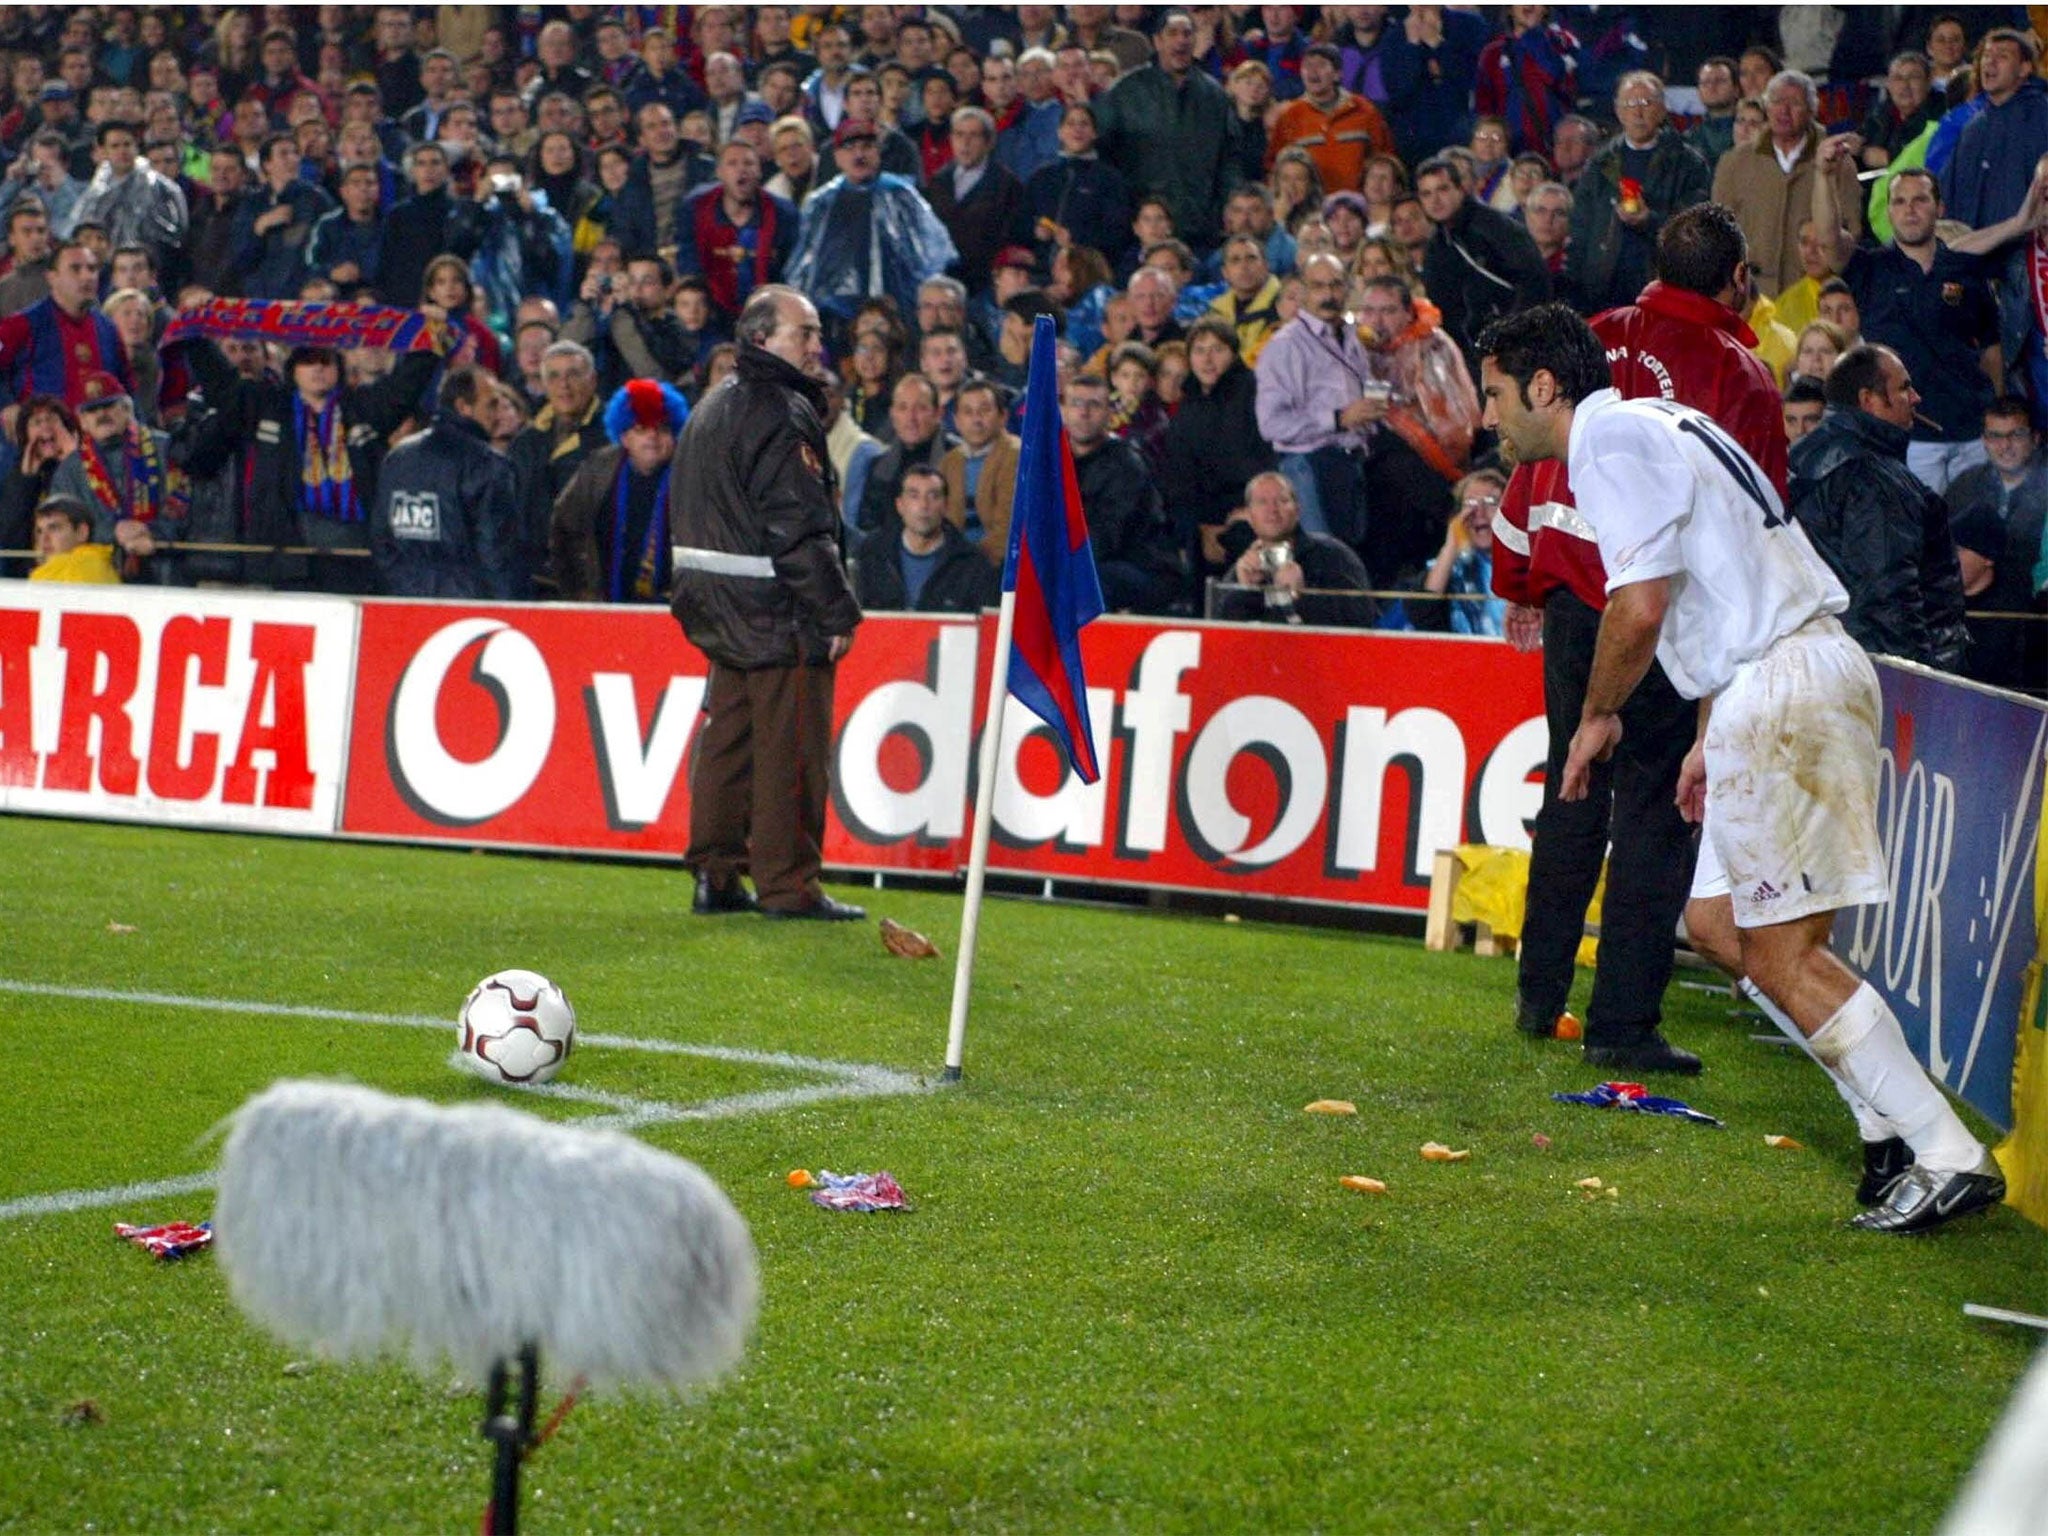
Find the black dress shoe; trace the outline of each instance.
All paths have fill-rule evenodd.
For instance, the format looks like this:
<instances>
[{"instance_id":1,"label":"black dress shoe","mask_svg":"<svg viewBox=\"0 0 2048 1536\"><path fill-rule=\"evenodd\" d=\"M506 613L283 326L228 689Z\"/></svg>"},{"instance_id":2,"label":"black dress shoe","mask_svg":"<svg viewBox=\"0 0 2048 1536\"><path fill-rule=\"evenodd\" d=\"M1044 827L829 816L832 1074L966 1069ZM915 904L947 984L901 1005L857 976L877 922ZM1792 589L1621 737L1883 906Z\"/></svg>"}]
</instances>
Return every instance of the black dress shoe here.
<instances>
[{"instance_id":1,"label":"black dress shoe","mask_svg":"<svg viewBox=\"0 0 2048 1536\"><path fill-rule=\"evenodd\" d=\"M692 910L695 915L716 915L758 911L757 898L737 879L723 888L714 885L706 876L700 873L697 877Z\"/></svg>"},{"instance_id":2,"label":"black dress shoe","mask_svg":"<svg viewBox=\"0 0 2048 1536\"><path fill-rule=\"evenodd\" d=\"M1516 1027L1522 1033L1535 1037L1550 1038L1555 1036L1557 1019L1562 1009L1546 1010L1535 1007L1525 999L1518 999Z\"/></svg>"},{"instance_id":3,"label":"black dress shoe","mask_svg":"<svg viewBox=\"0 0 2048 1536\"><path fill-rule=\"evenodd\" d=\"M865 909L859 906L840 902L828 896L822 896L817 902L807 907L787 910L764 908L759 909L763 917L779 920L803 920L845 922L861 921L867 917Z\"/></svg>"},{"instance_id":4,"label":"black dress shoe","mask_svg":"<svg viewBox=\"0 0 2048 1536\"><path fill-rule=\"evenodd\" d=\"M1703 1062L1697 1055L1673 1046L1658 1033L1653 1031L1641 1039L1625 1043L1598 1045L1589 1043L1583 1047L1583 1060L1590 1065L1642 1073L1668 1073L1691 1076L1700 1074Z\"/></svg>"}]
</instances>

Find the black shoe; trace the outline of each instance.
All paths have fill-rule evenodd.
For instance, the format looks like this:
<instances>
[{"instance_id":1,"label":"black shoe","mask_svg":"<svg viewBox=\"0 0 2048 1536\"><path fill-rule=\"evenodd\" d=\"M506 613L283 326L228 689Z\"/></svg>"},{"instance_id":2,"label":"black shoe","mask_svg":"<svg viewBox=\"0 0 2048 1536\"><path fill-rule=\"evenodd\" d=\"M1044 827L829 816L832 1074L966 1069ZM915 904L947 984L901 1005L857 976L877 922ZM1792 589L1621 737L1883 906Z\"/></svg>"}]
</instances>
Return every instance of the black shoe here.
<instances>
[{"instance_id":1,"label":"black shoe","mask_svg":"<svg viewBox=\"0 0 2048 1536\"><path fill-rule=\"evenodd\" d=\"M1516 1027L1523 1034L1535 1037L1550 1038L1556 1035L1556 1021L1561 1010L1555 1009L1547 1011L1534 1007L1525 999L1518 999Z\"/></svg>"},{"instance_id":2,"label":"black shoe","mask_svg":"<svg viewBox=\"0 0 2048 1536\"><path fill-rule=\"evenodd\" d=\"M1637 1073L1667 1073L1690 1076L1698 1075L1702 1069L1702 1060L1697 1055L1673 1046L1658 1033L1653 1030L1643 1038L1626 1044L1584 1045L1582 1056L1586 1064L1607 1068L1618 1068Z\"/></svg>"},{"instance_id":3,"label":"black shoe","mask_svg":"<svg viewBox=\"0 0 2048 1536\"><path fill-rule=\"evenodd\" d=\"M1899 1234L1923 1232L1954 1219L2002 1203L2007 1185L1996 1161L1987 1153L1975 1170L1942 1176L1917 1163L1893 1181L1881 1203L1850 1219L1850 1225L1861 1230Z\"/></svg>"},{"instance_id":4,"label":"black shoe","mask_svg":"<svg viewBox=\"0 0 2048 1536\"><path fill-rule=\"evenodd\" d=\"M1863 1143L1863 1172L1855 1196L1858 1204L1867 1207L1876 1205L1885 1195L1894 1181L1914 1165L1913 1149L1901 1138L1894 1136L1883 1140Z\"/></svg>"},{"instance_id":5,"label":"black shoe","mask_svg":"<svg viewBox=\"0 0 2048 1536\"><path fill-rule=\"evenodd\" d=\"M767 918L781 920L806 920L844 922L863 921L867 915L865 909L859 906L840 902L828 896L823 896L811 906L790 910L761 908L761 915Z\"/></svg>"},{"instance_id":6,"label":"black shoe","mask_svg":"<svg viewBox=\"0 0 2048 1536\"><path fill-rule=\"evenodd\" d=\"M703 873L697 875L692 911L696 915L717 915L758 911L757 898L736 877L729 886L721 887L715 886Z\"/></svg>"}]
</instances>

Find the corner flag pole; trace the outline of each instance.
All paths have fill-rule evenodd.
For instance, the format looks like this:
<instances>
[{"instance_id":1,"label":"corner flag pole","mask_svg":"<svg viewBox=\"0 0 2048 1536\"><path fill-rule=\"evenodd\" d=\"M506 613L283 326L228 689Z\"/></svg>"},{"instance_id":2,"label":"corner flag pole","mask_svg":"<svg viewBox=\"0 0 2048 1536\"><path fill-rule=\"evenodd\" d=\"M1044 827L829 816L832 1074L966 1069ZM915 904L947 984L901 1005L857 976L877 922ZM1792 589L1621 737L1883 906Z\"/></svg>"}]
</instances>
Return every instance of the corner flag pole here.
<instances>
[{"instance_id":1,"label":"corner flag pole","mask_svg":"<svg viewBox=\"0 0 2048 1536\"><path fill-rule=\"evenodd\" d=\"M961 1079L967 1020L992 823L994 791L1003 718L1009 695L1009 662L1014 627L1016 592L1005 590L1000 605L983 735L980 747L974 823L943 1078L950 1082Z\"/></svg>"},{"instance_id":2,"label":"corner flag pole","mask_svg":"<svg viewBox=\"0 0 2048 1536\"><path fill-rule=\"evenodd\" d=\"M1071 770L1087 783L1099 778L1078 632L1104 609L1070 447L1059 410L1055 322L1042 314L1034 322L1022 432L979 767L974 827L945 1066L946 1081L959 1081L993 814L993 803L1006 706L1013 691L1023 708L1044 721L1061 745Z\"/></svg>"}]
</instances>

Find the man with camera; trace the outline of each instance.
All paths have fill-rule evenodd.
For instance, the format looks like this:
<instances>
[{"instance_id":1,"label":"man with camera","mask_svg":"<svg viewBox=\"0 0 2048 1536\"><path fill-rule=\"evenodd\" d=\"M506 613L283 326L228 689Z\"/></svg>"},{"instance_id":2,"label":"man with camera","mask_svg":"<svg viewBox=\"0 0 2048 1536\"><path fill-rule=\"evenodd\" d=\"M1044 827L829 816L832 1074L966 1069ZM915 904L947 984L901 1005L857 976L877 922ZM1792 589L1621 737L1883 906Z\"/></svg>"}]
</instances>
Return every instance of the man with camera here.
<instances>
[{"instance_id":1,"label":"man with camera","mask_svg":"<svg viewBox=\"0 0 2048 1536\"><path fill-rule=\"evenodd\" d=\"M696 349L673 310L674 272L667 260L652 253L633 257L627 262L622 299L611 306L607 326L609 361L623 370L613 384L614 389L635 378L679 384L694 362Z\"/></svg>"},{"instance_id":2,"label":"man with camera","mask_svg":"<svg viewBox=\"0 0 2048 1536\"><path fill-rule=\"evenodd\" d=\"M491 156L477 206L478 243L470 268L489 308L489 322L499 330L509 330L521 299L529 294L543 294L561 305L569 300L567 283L573 261L570 225L562 213L552 208L545 192L528 187L516 161L502 155Z\"/></svg>"},{"instance_id":3,"label":"man with camera","mask_svg":"<svg viewBox=\"0 0 2048 1536\"><path fill-rule=\"evenodd\" d=\"M1377 618L1362 560L1340 540L1301 528L1298 499L1288 478L1276 470L1256 474L1246 485L1244 519L1253 536L1231 569L1235 585L1265 590L1263 622L1314 623L1370 628ZM1325 601L1319 593L1359 594ZM1237 542L1226 532L1226 545Z\"/></svg>"},{"instance_id":4,"label":"man with camera","mask_svg":"<svg viewBox=\"0 0 2048 1536\"><path fill-rule=\"evenodd\" d=\"M1343 313L1350 280L1344 262L1332 253L1310 255L1301 269L1308 296L1301 312L1272 336L1260 353L1256 410L1259 432L1280 454L1280 468L1293 485L1306 526L1356 546L1365 539L1368 526L1365 462L1393 396L1381 364L1365 347Z\"/></svg>"}]
</instances>

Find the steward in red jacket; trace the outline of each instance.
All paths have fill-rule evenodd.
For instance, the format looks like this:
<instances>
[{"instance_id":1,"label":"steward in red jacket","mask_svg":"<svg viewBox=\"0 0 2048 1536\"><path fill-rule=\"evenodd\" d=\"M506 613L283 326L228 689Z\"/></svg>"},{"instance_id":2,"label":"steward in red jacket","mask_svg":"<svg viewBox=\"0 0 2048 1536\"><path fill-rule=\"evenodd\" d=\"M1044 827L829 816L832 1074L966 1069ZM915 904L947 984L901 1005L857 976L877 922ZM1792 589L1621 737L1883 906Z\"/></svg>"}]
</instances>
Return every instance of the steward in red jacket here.
<instances>
[{"instance_id":1,"label":"steward in red jacket","mask_svg":"<svg viewBox=\"0 0 2048 1536\"><path fill-rule=\"evenodd\" d=\"M1718 300L1655 280L1644 288L1636 304L1607 311L1590 322L1607 349L1614 387L1626 398L1661 398L1692 406L1720 422L1766 473L1783 498L1788 493L1787 447L1780 393L1769 368L1750 351L1756 338L1741 316ZM1553 588L1564 584L1596 611L1604 608L1606 578L1590 530L1570 513L1574 503L1561 461L1548 461L1516 469L1498 511L1493 583L1497 596L1536 608ZM1509 535L1499 535L1500 522L1509 524Z\"/></svg>"}]
</instances>

